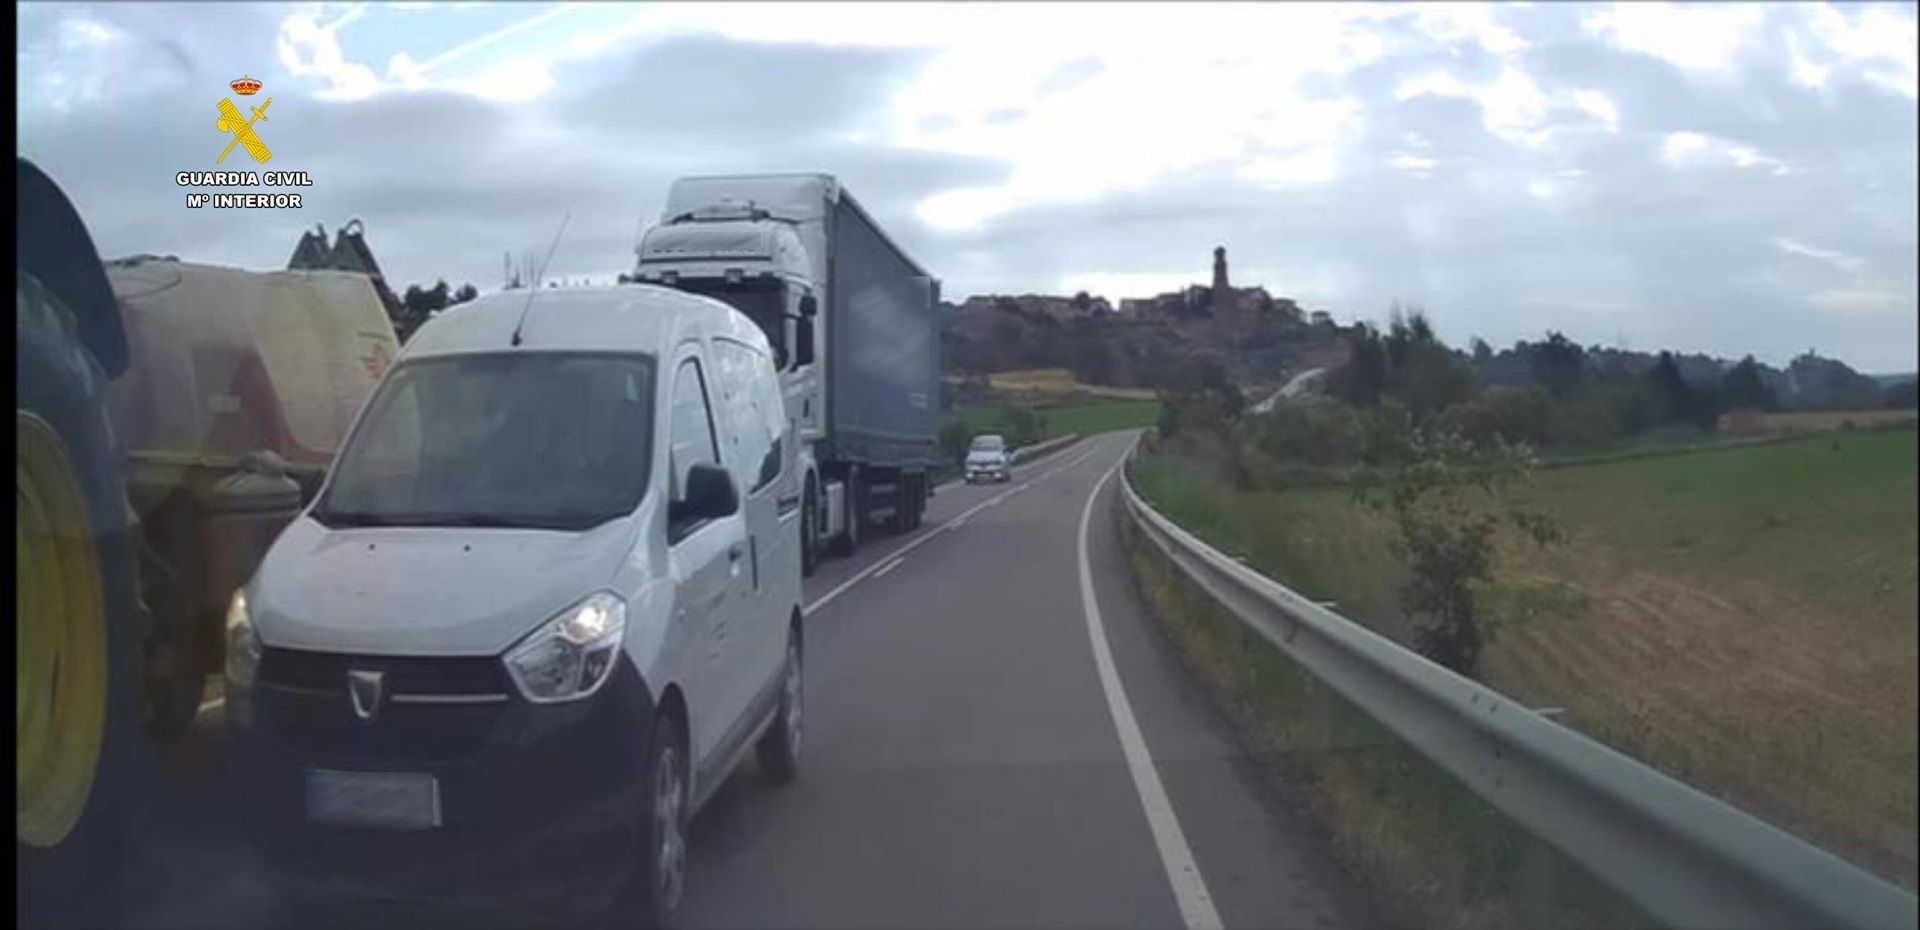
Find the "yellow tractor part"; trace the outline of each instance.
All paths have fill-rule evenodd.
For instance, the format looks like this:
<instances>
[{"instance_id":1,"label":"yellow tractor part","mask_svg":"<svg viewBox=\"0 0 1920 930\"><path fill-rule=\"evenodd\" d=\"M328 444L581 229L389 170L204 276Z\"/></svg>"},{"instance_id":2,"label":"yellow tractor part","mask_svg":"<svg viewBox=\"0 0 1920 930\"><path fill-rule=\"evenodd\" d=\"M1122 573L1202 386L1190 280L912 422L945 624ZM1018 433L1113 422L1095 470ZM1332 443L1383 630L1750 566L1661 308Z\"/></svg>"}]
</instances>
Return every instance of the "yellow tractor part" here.
<instances>
[{"instance_id":1,"label":"yellow tractor part","mask_svg":"<svg viewBox=\"0 0 1920 930\"><path fill-rule=\"evenodd\" d=\"M61 439L44 419L17 409L16 622L17 666L17 841L30 847L47 848L59 845L79 822L94 783L104 742L108 702L108 630L97 551L90 534L85 496Z\"/></svg>"}]
</instances>

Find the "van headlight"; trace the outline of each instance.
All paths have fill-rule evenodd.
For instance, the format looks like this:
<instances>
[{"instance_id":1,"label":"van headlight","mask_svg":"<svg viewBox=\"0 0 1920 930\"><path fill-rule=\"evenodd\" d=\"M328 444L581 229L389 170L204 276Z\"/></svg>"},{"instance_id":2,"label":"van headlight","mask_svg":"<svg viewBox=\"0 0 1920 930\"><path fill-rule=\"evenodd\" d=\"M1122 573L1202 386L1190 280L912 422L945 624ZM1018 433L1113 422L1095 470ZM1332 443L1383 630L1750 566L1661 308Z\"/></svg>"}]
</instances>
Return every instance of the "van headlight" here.
<instances>
[{"instance_id":1,"label":"van headlight","mask_svg":"<svg viewBox=\"0 0 1920 930\"><path fill-rule=\"evenodd\" d=\"M523 697L534 703L555 703L585 698L596 692L609 678L624 635L627 608L623 600L611 593L598 591L543 624L505 655L504 663Z\"/></svg>"},{"instance_id":2,"label":"van headlight","mask_svg":"<svg viewBox=\"0 0 1920 930\"><path fill-rule=\"evenodd\" d=\"M262 652L262 645L251 619L249 606L243 590L236 590L230 602L226 617L225 632L225 677L228 688L238 691L252 688Z\"/></svg>"}]
</instances>

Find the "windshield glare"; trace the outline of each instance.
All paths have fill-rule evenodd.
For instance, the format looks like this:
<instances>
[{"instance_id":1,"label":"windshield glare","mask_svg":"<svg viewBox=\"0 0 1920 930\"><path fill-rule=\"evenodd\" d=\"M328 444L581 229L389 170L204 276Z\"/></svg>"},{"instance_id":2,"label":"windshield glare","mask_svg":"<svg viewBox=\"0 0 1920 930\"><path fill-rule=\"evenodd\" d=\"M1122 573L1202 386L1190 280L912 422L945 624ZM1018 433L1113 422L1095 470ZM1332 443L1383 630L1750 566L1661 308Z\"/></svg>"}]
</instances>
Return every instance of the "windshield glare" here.
<instances>
[{"instance_id":1,"label":"windshield glare","mask_svg":"<svg viewBox=\"0 0 1920 930\"><path fill-rule=\"evenodd\" d=\"M647 487L651 457L654 362L647 356L513 353L430 359L404 363L378 391L341 454L328 491L313 516L331 525L453 525L583 529L634 511Z\"/></svg>"}]
</instances>

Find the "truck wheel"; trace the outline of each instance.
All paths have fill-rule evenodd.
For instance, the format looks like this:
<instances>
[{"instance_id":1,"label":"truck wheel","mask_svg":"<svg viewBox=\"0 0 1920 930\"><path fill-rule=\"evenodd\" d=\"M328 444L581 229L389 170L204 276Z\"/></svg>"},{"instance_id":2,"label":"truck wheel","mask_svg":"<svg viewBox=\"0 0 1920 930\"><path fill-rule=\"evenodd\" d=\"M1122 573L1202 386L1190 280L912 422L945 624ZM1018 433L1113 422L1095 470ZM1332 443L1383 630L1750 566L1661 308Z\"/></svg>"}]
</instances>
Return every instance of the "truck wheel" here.
<instances>
[{"instance_id":1,"label":"truck wheel","mask_svg":"<svg viewBox=\"0 0 1920 930\"><path fill-rule=\"evenodd\" d=\"M800 546L802 571L803 577L811 577L817 570L820 554L818 522L818 507L814 482L807 481L803 495L802 512L800 524Z\"/></svg>"},{"instance_id":2,"label":"truck wheel","mask_svg":"<svg viewBox=\"0 0 1920 930\"><path fill-rule=\"evenodd\" d=\"M139 621L121 456L107 421L102 369L79 340L74 315L31 274L19 275L16 388L17 859L16 880L23 911L47 910L44 920L99 900L120 862L138 709Z\"/></svg>"},{"instance_id":3,"label":"truck wheel","mask_svg":"<svg viewBox=\"0 0 1920 930\"><path fill-rule=\"evenodd\" d=\"M857 470L849 473L843 500L844 531L835 541L835 553L842 556L851 556L857 551L862 535L865 514L863 477Z\"/></svg>"},{"instance_id":4,"label":"truck wheel","mask_svg":"<svg viewBox=\"0 0 1920 930\"><path fill-rule=\"evenodd\" d=\"M893 510L888 520L887 529L890 534L899 535L909 532L913 525L913 508L918 495L915 475L901 474L894 481L894 501Z\"/></svg>"}]
</instances>

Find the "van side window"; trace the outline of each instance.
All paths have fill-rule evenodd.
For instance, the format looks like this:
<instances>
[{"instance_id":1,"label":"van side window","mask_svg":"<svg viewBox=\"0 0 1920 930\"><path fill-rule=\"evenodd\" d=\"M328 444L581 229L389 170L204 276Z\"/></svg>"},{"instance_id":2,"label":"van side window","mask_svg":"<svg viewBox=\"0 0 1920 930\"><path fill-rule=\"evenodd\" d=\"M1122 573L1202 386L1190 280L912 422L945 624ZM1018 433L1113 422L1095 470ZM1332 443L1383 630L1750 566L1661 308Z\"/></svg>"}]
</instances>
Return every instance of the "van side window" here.
<instances>
[{"instance_id":1,"label":"van side window","mask_svg":"<svg viewBox=\"0 0 1920 930\"><path fill-rule=\"evenodd\" d=\"M724 339L717 339L712 343L716 362L721 368L725 385L723 405L726 409L736 454L734 458L742 484L751 487L749 493L756 493L770 484L779 476L782 466L781 443L785 417L771 360L752 347ZM769 409L770 394L775 404Z\"/></svg>"},{"instance_id":2,"label":"van side window","mask_svg":"<svg viewBox=\"0 0 1920 930\"><path fill-rule=\"evenodd\" d=\"M695 464L718 463L719 459L709 400L698 361L689 357L676 370L672 396L669 455L670 501L683 501L687 474ZM676 541L691 530L690 526L669 526L669 541Z\"/></svg>"}]
</instances>

